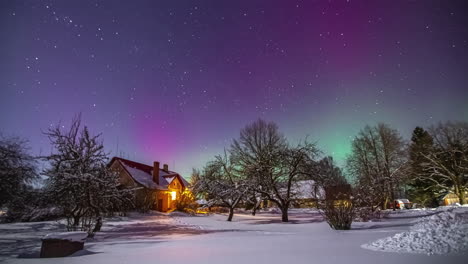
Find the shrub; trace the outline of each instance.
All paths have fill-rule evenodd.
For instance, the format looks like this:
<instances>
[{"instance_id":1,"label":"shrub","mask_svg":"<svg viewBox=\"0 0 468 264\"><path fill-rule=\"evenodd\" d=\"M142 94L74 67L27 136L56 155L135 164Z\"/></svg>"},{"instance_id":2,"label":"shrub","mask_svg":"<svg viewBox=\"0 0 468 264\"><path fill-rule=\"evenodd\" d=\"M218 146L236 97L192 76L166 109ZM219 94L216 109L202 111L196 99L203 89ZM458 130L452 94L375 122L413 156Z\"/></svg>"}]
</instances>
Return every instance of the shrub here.
<instances>
[{"instance_id":1,"label":"shrub","mask_svg":"<svg viewBox=\"0 0 468 264\"><path fill-rule=\"evenodd\" d=\"M341 200L337 201L333 200L326 200L322 205L321 212L325 219L332 229L339 230L350 230L352 222L355 215L355 208L352 202L348 200Z\"/></svg>"},{"instance_id":2,"label":"shrub","mask_svg":"<svg viewBox=\"0 0 468 264\"><path fill-rule=\"evenodd\" d=\"M180 198L177 200L176 205L176 210L183 212L185 212L191 214L195 214L198 207L198 205L195 201L195 198L193 194L189 190L185 190L185 191L181 193Z\"/></svg>"}]
</instances>

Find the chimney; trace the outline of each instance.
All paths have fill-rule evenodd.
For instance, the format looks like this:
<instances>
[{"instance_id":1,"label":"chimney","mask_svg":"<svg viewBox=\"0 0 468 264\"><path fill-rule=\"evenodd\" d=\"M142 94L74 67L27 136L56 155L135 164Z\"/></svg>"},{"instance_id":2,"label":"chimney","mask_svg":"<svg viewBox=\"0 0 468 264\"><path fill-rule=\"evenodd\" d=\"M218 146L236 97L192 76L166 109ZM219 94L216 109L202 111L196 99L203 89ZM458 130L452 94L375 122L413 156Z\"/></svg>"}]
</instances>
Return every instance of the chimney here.
<instances>
[{"instance_id":1,"label":"chimney","mask_svg":"<svg viewBox=\"0 0 468 264\"><path fill-rule=\"evenodd\" d=\"M166 172L170 171L168 169L168 164L164 164L163 166L163 170Z\"/></svg>"},{"instance_id":2,"label":"chimney","mask_svg":"<svg viewBox=\"0 0 468 264\"><path fill-rule=\"evenodd\" d=\"M154 161L153 166L153 181L157 184L159 185L159 163L158 161Z\"/></svg>"}]
</instances>

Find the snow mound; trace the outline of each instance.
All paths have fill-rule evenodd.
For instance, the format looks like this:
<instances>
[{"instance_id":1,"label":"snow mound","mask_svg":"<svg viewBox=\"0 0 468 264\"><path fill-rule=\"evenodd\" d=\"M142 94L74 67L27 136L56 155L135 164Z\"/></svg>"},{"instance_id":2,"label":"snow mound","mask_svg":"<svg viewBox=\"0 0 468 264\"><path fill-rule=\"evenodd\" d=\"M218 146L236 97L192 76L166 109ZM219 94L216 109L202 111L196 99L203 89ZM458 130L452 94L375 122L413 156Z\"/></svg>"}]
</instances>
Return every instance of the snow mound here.
<instances>
[{"instance_id":1,"label":"snow mound","mask_svg":"<svg viewBox=\"0 0 468 264\"><path fill-rule=\"evenodd\" d=\"M393 236L377 240L371 243L362 245L362 248L379 251L410 253L421 253L430 255L435 254L443 255L444 254L459 254L468 252L468 214L466 212L458 212L454 210L447 210L433 215L422 218L415 223L409 231L396 234Z\"/></svg>"},{"instance_id":2,"label":"snow mound","mask_svg":"<svg viewBox=\"0 0 468 264\"><path fill-rule=\"evenodd\" d=\"M89 235L85 232L81 231L76 231L74 232L68 232L54 233L50 233L44 236L43 240L48 240L53 239L64 240L80 242L84 241L87 237Z\"/></svg>"}]
</instances>

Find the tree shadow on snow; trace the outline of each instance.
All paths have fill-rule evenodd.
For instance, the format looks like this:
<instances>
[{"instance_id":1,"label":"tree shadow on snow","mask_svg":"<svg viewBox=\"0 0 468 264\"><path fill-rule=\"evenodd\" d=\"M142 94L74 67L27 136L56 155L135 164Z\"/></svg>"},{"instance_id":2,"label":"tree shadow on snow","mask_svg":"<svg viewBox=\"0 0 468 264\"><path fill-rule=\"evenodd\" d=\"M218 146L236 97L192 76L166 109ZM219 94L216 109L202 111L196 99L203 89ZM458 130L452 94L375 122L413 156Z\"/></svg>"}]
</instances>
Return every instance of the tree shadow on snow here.
<instances>
[{"instance_id":1,"label":"tree shadow on snow","mask_svg":"<svg viewBox=\"0 0 468 264\"><path fill-rule=\"evenodd\" d=\"M64 257L59 257L61 258L78 257L82 256L98 254L102 252L95 252L85 249L82 250L80 250L68 256ZM37 250L29 253L25 253L19 254L17 258L31 259L40 258L40 254L40 250ZM42 259L48 259L46 258L41 258Z\"/></svg>"},{"instance_id":2,"label":"tree shadow on snow","mask_svg":"<svg viewBox=\"0 0 468 264\"><path fill-rule=\"evenodd\" d=\"M380 229L387 228L402 227L406 227L414 225L411 223L395 223L393 224L376 224L372 225L352 226L351 231L354 230L367 230ZM382 223L386 223L384 222L379 222Z\"/></svg>"}]
</instances>

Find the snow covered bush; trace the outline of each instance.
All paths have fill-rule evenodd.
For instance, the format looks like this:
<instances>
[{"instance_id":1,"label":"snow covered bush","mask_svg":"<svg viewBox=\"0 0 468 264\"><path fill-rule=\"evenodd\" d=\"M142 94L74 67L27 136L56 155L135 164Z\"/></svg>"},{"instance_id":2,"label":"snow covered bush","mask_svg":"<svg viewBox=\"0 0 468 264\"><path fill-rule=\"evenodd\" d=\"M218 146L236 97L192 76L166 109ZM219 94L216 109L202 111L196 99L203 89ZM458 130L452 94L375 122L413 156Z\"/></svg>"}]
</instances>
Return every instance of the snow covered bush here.
<instances>
[{"instance_id":1,"label":"snow covered bush","mask_svg":"<svg viewBox=\"0 0 468 264\"><path fill-rule=\"evenodd\" d=\"M29 188L23 192L21 196L18 196L8 204L8 208L6 213L3 219L4 222L27 222L42 221L53 220L58 218L63 217L63 211L59 208L49 206L44 198L43 200L44 193L39 189L35 189Z\"/></svg>"}]
</instances>

